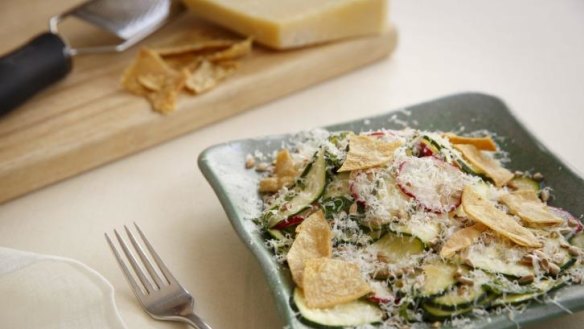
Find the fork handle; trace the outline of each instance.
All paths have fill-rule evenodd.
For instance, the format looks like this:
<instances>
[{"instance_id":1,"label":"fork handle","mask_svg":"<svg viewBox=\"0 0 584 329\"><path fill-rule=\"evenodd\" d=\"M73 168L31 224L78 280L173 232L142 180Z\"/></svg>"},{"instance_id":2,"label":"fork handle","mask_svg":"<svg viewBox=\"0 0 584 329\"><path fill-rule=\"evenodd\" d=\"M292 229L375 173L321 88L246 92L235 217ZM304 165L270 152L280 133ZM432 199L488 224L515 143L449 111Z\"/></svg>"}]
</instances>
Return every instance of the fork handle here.
<instances>
[{"instance_id":1,"label":"fork handle","mask_svg":"<svg viewBox=\"0 0 584 329\"><path fill-rule=\"evenodd\" d=\"M193 313L182 316L184 320L184 321L193 327L199 329L212 329L208 324L203 321L200 317Z\"/></svg>"}]
</instances>

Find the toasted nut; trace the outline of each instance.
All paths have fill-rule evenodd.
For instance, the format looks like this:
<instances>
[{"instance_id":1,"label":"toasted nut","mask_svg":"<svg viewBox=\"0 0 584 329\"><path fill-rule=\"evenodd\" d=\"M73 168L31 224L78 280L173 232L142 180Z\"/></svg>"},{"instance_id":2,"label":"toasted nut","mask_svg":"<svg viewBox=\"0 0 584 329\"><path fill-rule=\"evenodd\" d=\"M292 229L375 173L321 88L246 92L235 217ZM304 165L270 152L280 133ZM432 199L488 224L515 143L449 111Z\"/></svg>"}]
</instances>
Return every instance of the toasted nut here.
<instances>
[{"instance_id":1,"label":"toasted nut","mask_svg":"<svg viewBox=\"0 0 584 329\"><path fill-rule=\"evenodd\" d=\"M534 179L534 180L539 182L543 180L544 178L543 174L539 173L541 172L535 172L537 173L533 174L532 179Z\"/></svg>"},{"instance_id":2,"label":"toasted nut","mask_svg":"<svg viewBox=\"0 0 584 329\"><path fill-rule=\"evenodd\" d=\"M552 256L552 262L557 264L561 264L564 259L564 255L560 253L557 253Z\"/></svg>"},{"instance_id":3,"label":"toasted nut","mask_svg":"<svg viewBox=\"0 0 584 329\"><path fill-rule=\"evenodd\" d=\"M455 280L462 276L463 274L462 270L461 268L457 268L456 272L454 273L453 277Z\"/></svg>"},{"instance_id":4,"label":"toasted nut","mask_svg":"<svg viewBox=\"0 0 584 329\"><path fill-rule=\"evenodd\" d=\"M534 264L535 257L533 255L529 254L523 256L519 262L520 264L528 266L533 266Z\"/></svg>"},{"instance_id":5,"label":"toasted nut","mask_svg":"<svg viewBox=\"0 0 584 329\"><path fill-rule=\"evenodd\" d=\"M562 227L564 228L559 228L558 231L564 236L566 236L572 234L574 231L574 229L569 227Z\"/></svg>"},{"instance_id":6,"label":"toasted nut","mask_svg":"<svg viewBox=\"0 0 584 329\"><path fill-rule=\"evenodd\" d=\"M270 165L264 162L260 162L262 163L258 163L255 168L256 171L261 172L267 171Z\"/></svg>"},{"instance_id":7,"label":"toasted nut","mask_svg":"<svg viewBox=\"0 0 584 329\"><path fill-rule=\"evenodd\" d=\"M438 329L442 327L442 323L438 321L437 321L433 323L432 326L433 329Z\"/></svg>"},{"instance_id":8,"label":"toasted nut","mask_svg":"<svg viewBox=\"0 0 584 329\"><path fill-rule=\"evenodd\" d=\"M471 260L467 258L467 259L464 260L464 263L469 266L474 268L474 266Z\"/></svg>"},{"instance_id":9,"label":"toasted nut","mask_svg":"<svg viewBox=\"0 0 584 329\"><path fill-rule=\"evenodd\" d=\"M517 171L514 172L515 176L523 176L525 173L522 171L517 170Z\"/></svg>"},{"instance_id":10,"label":"toasted nut","mask_svg":"<svg viewBox=\"0 0 584 329\"><path fill-rule=\"evenodd\" d=\"M463 285L459 287L458 292L459 295L463 295L467 293L468 293L469 289L469 285Z\"/></svg>"},{"instance_id":11,"label":"toasted nut","mask_svg":"<svg viewBox=\"0 0 584 329\"><path fill-rule=\"evenodd\" d=\"M549 190L545 189L542 189L540 193L540 198L543 202L547 202L548 201L550 197L550 193Z\"/></svg>"},{"instance_id":12,"label":"toasted nut","mask_svg":"<svg viewBox=\"0 0 584 329\"><path fill-rule=\"evenodd\" d=\"M571 247L572 245L568 243L565 241L560 241L559 245L560 245L561 248L567 249Z\"/></svg>"},{"instance_id":13,"label":"toasted nut","mask_svg":"<svg viewBox=\"0 0 584 329\"><path fill-rule=\"evenodd\" d=\"M408 267L404 269L403 270L404 274L409 275L414 275L415 273L415 269L412 267Z\"/></svg>"},{"instance_id":14,"label":"toasted nut","mask_svg":"<svg viewBox=\"0 0 584 329\"><path fill-rule=\"evenodd\" d=\"M465 285L473 285L474 283L474 281L473 280L469 278L464 276L461 276L456 279L456 281L459 283Z\"/></svg>"},{"instance_id":15,"label":"toasted nut","mask_svg":"<svg viewBox=\"0 0 584 329\"><path fill-rule=\"evenodd\" d=\"M527 274L529 275L522 276L518 281L519 284L526 284L530 283L534 281L534 275L532 274Z\"/></svg>"},{"instance_id":16,"label":"toasted nut","mask_svg":"<svg viewBox=\"0 0 584 329\"><path fill-rule=\"evenodd\" d=\"M254 167L255 165L255 161L254 157L250 154L247 154L246 156L245 163L245 167L246 169L250 169Z\"/></svg>"},{"instance_id":17,"label":"toasted nut","mask_svg":"<svg viewBox=\"0 0 584 329\"><path fill-rule=\"evenodd\" d=\"M547 258L544 258L539 260L539 264L544 271L549 272L550 264L550 263Z\"/></svg>"},{"instance_id":18,"label":"toasted nut","mask_svg":"<svg viewBox=\"0 0 584 329\"><path fill-rule=\"evenodd\" d=\"M581 254L581 252L580 248L574 246L570 246L568 249L568 253L573 256L577 256Z\"/></svg>"},{"instance_id":19,"label":"toasted nut","mask_svg":"<svg viewBox=\"0 0 584 329\"><path fill-rule=\"evenodd\" d=\"M541 260L546 259L549 257L546 254L539 250L534 250L533 253L537 258Z\"/></svg>"},{"instance_id":20,"label":"toasted nut","mask_svg":"<svg viewBox=\"0 0 584 329\"><path fill-rule=\"evenodd\" d=\"M353 202L355 203L352 203L349 209L349 214L356 214L357 212L358 207L357 202Z\"/></svg>"},{"instance_id":21,"label":"toasted nut","mask_svg":"<svg viewBox=\"0 0 584 329\"><path fill-rule=\"evenodd\" d=\"M581 225L581 223L577 220L574 218L569 218L568 221L568 226L573 227L577 227Z\"/></svg>"},{"instance_id":22,"label":"toasted nut","mask_svg":"<svg viewBox=\"0 0 584 329\"><path fill-rule=\"evenodd\" d=\"M559 266L553 263L550 263L548 272L553 275L558 275L561 270Z\"/></svg>"}]
</instances>

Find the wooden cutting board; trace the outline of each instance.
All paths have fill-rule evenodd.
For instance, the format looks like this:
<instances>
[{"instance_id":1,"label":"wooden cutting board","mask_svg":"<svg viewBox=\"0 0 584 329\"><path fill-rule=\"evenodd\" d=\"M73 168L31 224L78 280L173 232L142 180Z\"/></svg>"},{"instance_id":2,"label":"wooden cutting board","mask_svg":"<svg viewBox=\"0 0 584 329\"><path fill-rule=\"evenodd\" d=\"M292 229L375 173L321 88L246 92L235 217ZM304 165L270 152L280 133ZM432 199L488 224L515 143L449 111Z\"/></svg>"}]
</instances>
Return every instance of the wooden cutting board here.
<instances>
[{"instance_id":1,"label":"wooden cutting board","mask_svg":"<svg viewBox=\"0 0 584 329\"><path fill-rule=\"evenodd\" d=\"M154 113L146 101L122 90L119 85L120 75L135 55L138 46L124 53L80 56L74 59L74 71L65 80L38 95L19 109L0 119L0 203L157 144L195 129L315 84L385 57L393 51L396 43L395 29L389 29L381 35L359 38L291 51L276 51L255 47L252 55L244 60L239 71L215 89L198 96L183 95L179 100L177 111L169 115ZM198 30L217 30L218 28L204 23L190 14L185 14L141 44L162 44L182 33ZM82 30L76 28L75 33L86 38ZM23 36L23 42L30 36Z\"/></svg>"}]
</instances>

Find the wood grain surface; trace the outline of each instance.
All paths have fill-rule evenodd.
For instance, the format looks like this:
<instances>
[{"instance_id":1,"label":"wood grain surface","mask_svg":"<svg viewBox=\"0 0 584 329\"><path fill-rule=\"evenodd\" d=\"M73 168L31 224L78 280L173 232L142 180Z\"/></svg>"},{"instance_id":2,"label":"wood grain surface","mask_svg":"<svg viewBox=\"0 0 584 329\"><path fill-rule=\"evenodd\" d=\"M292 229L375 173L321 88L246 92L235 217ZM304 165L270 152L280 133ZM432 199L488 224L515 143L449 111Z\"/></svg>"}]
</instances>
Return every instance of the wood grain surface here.
<instances>
[{"instance_id":1,"label":"wood grain surface","mask_svg":"<svg viewBox=\"0 0 584 329\"><path fill-rule=\"evenodd\" d=\"M139 47L135 47L124 53L79 56L74 58L74 69L70 76L36 96L19 109L0 119L0 203L34 190L162 142L208 124L354 69L384 57L391 53L396 43L395 29L391 28L381 35L354 39L291 51L273 51L255 46L252 55L243 60L240 70L233 76L208 93L196 96L183 95L179 100L177 111L169 115L161 115L152 111L147 101L123 91L119 83L121 74L132 59ZM66 0L48 2L28 0L28 6L16 1L3 2L0 6L0 17L7 27L0 35L3 41L0 51L5 52L43 31L49 17L75 4ZM186 33L205 31L212 33L227 33L198 19L190 13L186 13L154 35L143 41L141 45L164 44ZM104 42L88 26L80 25L69 29L67 37L73 45L89 42ZM25 8L35 8L26 14Z\"/></svg>"}]
</instances>

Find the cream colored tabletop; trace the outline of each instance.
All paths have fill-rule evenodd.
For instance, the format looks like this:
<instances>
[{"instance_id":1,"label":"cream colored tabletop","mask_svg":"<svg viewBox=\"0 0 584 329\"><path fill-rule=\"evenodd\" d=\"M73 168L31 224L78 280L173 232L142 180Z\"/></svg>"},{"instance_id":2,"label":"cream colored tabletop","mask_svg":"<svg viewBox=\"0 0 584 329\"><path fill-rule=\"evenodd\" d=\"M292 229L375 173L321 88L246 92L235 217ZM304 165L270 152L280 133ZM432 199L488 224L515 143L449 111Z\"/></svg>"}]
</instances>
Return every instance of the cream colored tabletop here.
<instances>
[{"instance_id":1,"label":"cream colored tabletop","mask_svg":"<svg viewBox=\"0 0 584 329\"><path fill-rule=\"evenodd\" d=\"M514 1L419 1L397 0L392 2L390 16L399 29L400 39L398 49L391 58L200 130L159 146L10 202L0 206L0 246L73 258L85 263L105 276L114 286L121 313L129 328L178 328L184 326L157 322L148 317L139 307L105 243L103 233L133 222L139 223L176 275L197 297L197 311L215 328L279 328L283 326L257 262L236 236L213 192L197 168L197 155L208 146L230 140L301 130L380 113L399 107L462 91L479 91L501 97L533 133L561 158L580 172L584 172L584 156L582 143L584 133L584 2L579 0L547 1L520 0ZM582 328L583 312L535 325L534 328ZM39 33L45 22L37 22ZM0 10L0 24L4 21Z\"/></svg>"}]
</instances>

